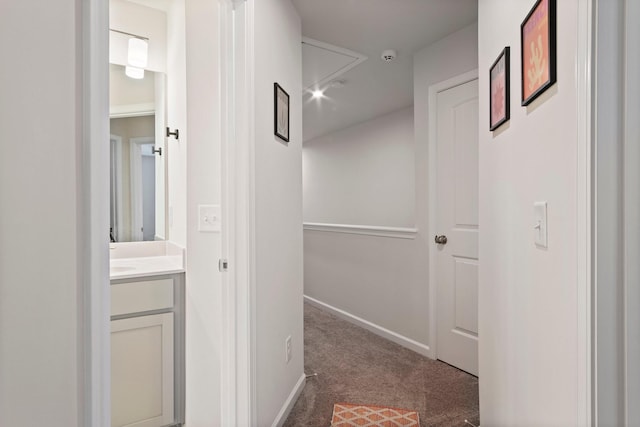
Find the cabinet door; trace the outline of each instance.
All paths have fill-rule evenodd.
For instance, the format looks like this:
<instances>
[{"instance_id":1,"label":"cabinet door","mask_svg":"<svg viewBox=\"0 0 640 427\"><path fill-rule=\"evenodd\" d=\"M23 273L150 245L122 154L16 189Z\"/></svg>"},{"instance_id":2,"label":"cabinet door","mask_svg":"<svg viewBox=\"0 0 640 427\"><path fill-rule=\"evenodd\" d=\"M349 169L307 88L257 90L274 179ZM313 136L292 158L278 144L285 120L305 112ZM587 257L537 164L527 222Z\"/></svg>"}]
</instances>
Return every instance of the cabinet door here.
<instances>
[{"instance_id":1,"label":"cabinet door","mask_svg":"<svg viewBox=\"0 0 640 427\"><path fill-rule=\"evenodd\" d=\"M112 427L134 426L139 427L157 427L171 424L174 420L174 360L173 312L111 321L111 371L112 389L111 393L112 409Z\"/></svg>"}]
</instances>

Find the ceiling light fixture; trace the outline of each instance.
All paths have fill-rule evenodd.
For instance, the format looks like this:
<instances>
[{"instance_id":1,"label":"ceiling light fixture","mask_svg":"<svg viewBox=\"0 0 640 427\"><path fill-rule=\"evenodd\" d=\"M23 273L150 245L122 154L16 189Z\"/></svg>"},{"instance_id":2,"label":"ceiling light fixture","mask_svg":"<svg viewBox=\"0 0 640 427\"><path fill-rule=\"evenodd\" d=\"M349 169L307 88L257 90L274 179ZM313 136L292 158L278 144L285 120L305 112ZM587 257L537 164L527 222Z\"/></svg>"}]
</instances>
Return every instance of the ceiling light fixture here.
<instances>
[{"instance_id":1,"label":"ceiling light fixture","mask_svg":"<svg viewBox=\"0 0 640 427\"><path fill-rule=\"evenodd\" d=\"M128 65L140 68L146 68L148 61L148 42L140 38L133 37L128 40Z\"/></svg>"},{"instance_id":2,"label":"ceiling light fixture","mask_svg":"<svg viewBox=\"0 0 640 427\"><path fill-rule=\"evenodd\" d=\"M324 94L324 93L322 90L318 89L312 91L312 97L316 99L322 98Z\"/></svg>"},{"instance_id":3,"label":"ceiling light fixture","mask_svg":"<svg viewBox=\"0 0 640 427\"><path fill-rule=\"evenodd\" d=\"M127 65L125 69L125 73L128 77L136 79L144 79L144 69L148 64L148 48L149 38L134 34L114 29L110 29L110 31L131 37L128 39L127 60Z\"/></svg>"},{"instance_id":4,"label":"ceiling light fixture","mask_svg":"<svg viewBox=\"0 0 640 427\"><path fill-rule=\"evenodd\" d=\"M126 66L125 69L125 74L129 77L135 79L143 79L144 77L144 71L146 71L142 68L134 67L130 66Z\"/></svg>"}]
</instances>

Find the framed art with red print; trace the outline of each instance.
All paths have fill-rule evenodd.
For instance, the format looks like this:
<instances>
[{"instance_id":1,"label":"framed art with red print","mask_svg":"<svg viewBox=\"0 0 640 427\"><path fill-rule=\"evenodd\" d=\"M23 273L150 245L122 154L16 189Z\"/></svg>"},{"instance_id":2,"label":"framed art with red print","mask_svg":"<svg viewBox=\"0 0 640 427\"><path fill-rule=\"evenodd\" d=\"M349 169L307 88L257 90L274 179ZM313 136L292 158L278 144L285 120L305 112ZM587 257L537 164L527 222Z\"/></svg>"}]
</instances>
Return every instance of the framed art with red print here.
<instances>
[{"instance_id":1,"label":"framed art with red print","mask_svg":"<svg viewBox=\"0 0 640 427\"><path fill-rule=\"evenodd\" d=\"M491 67L490 72L490 130L493 131L510 119L510 47L505 47Z\"/></svg>"}]
</instances>

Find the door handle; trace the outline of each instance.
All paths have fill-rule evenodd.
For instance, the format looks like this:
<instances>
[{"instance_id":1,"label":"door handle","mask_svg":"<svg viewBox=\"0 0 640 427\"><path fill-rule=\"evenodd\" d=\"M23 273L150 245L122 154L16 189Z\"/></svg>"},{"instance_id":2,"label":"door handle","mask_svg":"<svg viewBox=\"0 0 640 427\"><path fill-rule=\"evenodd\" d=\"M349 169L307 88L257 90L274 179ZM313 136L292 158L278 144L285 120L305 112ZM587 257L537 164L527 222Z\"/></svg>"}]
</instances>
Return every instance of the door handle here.
<instances>
[{"instance_id":1,"label":"door handle","mask_svg":"<svg viewBox=\"0 0 640 427\"><path fill-rule=\"evenodd\" d=\"M435 238L435 243L437 244L441 244L443 245L447 243L447 237L444 235L439 235L441 236L436 235Z\"/></svg>"}]
</instances>

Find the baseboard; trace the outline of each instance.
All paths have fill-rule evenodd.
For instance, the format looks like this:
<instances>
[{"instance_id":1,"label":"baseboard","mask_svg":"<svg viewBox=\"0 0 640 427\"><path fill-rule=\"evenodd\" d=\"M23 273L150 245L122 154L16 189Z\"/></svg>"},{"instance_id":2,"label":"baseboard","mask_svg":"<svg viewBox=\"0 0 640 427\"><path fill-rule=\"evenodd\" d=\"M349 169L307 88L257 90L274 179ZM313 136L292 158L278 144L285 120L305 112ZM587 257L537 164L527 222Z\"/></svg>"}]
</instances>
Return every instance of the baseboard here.
<instances>
[{"instance_id":1,"label":"baseboard","mask_svg":"<svg viewBox=\"0 0 640 427\"><path fill-rule=\"evenodd\" d=\"M304 388L306 380L304 372L292 390L289 396L273 422L272 427L280 427L283 425Z\"/></svg>"},{"instance_id":2,"label":"baseboard","mask_svg":"<svg viewBox=\"0 0 640 427\"><path fill-rule=\"evenodd\" d=\"M335 315L340 318L368 330L373 333L427 357L434 359L435 357L430 347L392 331L361 318L352 314L311 297L304 295L304 301L320 309Z\"/></svg>"}]
</instances>

